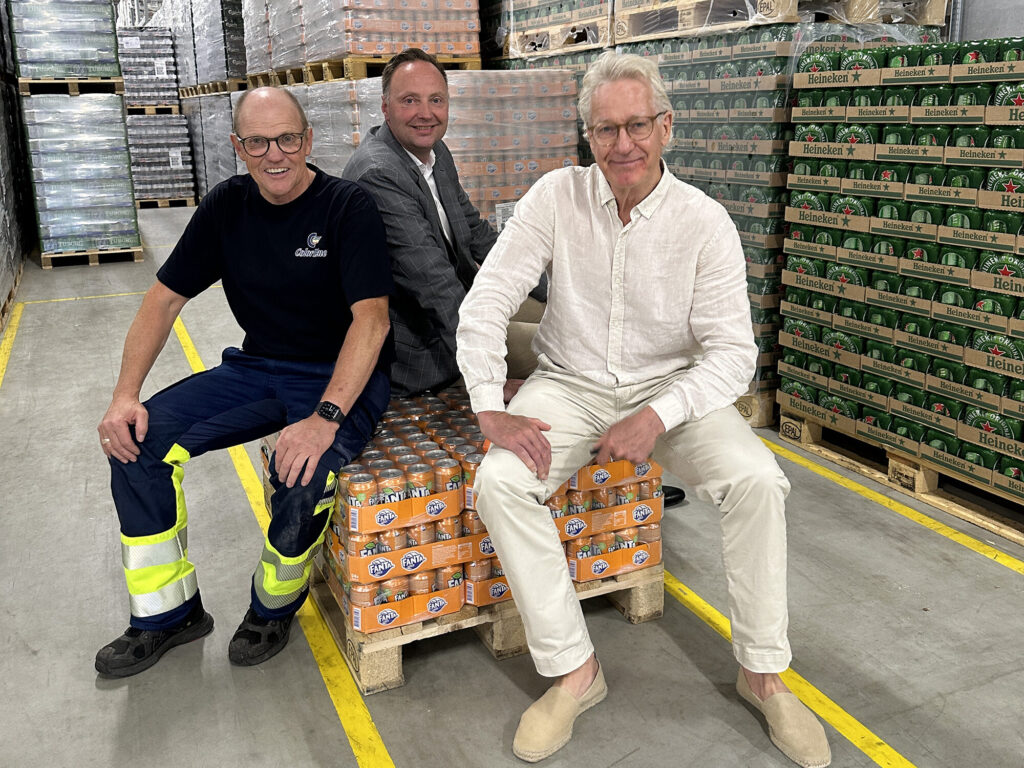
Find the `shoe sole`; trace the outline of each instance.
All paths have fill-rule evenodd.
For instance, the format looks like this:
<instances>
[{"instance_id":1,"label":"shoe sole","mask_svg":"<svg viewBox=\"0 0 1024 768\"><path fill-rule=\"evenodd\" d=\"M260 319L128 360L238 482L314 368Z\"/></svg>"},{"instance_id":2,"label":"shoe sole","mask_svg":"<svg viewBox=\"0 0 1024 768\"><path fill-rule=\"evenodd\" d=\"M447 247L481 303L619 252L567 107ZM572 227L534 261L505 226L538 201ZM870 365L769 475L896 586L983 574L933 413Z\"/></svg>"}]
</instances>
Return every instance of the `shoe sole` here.
<instances>
[{"instance_id":1,"label":"shoe sole","mask_svg":"<svg viewBox=\"0 0 1024 768\"><path fill-rule=\"evenodd\" d=\"M573 728L571 725L569 731L565 739L549 750L534 753L518 750L513 746L513 754L520 759L531 763L535 763L545 759L564 747L572 739ZM578 712L577 717L603 701L607 696L607 687L602 695L589 703Z\"/></svg>"},{"instance_id":2,"label":"shoe sole","mask_svg":"<svg viewBox=\"0 0 1024 768\"><path fill-rule=\"evenodd\" d=\"M133 664L112 669L104 668L98 658L95 663L95 669L102 676L113 678L122 678L132 676L141 672L156 664L163 655L172 648L197 640L211 633L214 628L214 618L207 612L202 620L168 640L162 647L151 655Z\"/></svg>"},{"instance_id":3,"label":"shoe sole","mask_svg":"<svg viewBox=\"0 0 1024 768\"><path fill-rule=\"evenodd\" d=\"M229 647L229 660L233 665L246 667L255 666L264 662L281 652L286 646L290 637L291 625L282 642L278 645L257 656L236 658Z\"/></svg>"},{"instance_id":4,"label":"shoe sole","mask_svg":"<svg viewBox=\"0 0 1024 768\"><path fill-rule=\"evenodd\" d=\"M770 725L768 725L768 734L771 742L790 760L803 768L826 768L831 765L831 754L825 762L810 763L799 759L792 755L782 743L776 739L774 731ZM747 696L747 692L741 689L737 685L737 692L739 696L764 717L762 706L762 702L757 699L752 691Z\"/></svg>"}]
</instances>

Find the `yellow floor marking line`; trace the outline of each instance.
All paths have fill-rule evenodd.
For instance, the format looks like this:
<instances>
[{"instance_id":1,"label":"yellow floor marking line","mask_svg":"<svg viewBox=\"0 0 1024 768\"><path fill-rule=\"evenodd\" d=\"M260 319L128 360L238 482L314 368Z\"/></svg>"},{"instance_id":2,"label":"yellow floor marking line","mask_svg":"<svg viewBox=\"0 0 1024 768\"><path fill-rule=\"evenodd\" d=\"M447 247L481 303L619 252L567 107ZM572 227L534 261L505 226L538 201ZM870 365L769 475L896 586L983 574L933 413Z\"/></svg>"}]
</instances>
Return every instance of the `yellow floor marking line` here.
<instances>
[{"instance_id":1,"label":"yellow floor marking line","mask_svg":"<svg viewBox=\"0 0 1024 768\"><path fill-rule=\"evenodd\" d=\"M362 768L395 768L389 754L343 658L321 615L312 600L307 600L297 615L358 764ZM265 505L262 486L250 459L243 446L233 446L228 451L256 519L265 534L270 521ZM193 372L207 370L181 319L177 318L174 324L175 333Z\"/></svg>"},{"instance_id":2,"label":"yellow floor marking line","mask_svg":"<svg viewBox=\"0 0 1024 768\"><path fill-rule=\"evenodd\" d=\"M29 300L22 303L27 304L41 304L100 299L145 295L146 291L136 291L134 292L127 292L97 295L33 300Z\"/></svg>"},{"instance_id":3,"label":"yellow floor marking line","mask_svg":"<svg viewBox=\"0 0 1024 768\"><path fill-rule=\"evenodd\" d=\"M768 440L760 438L770 449L779 455L910 520L1024 576L1024 562L908 506L886 496L801 455Z\"/></svg>"},{"instance_id":4,"label":"yellow floor marking line","mask_svg":"<svg viewBox=\"0 0 1024 768\"><path fill-rule=\"evenodd\" d=\"M5 330L0 345L0 387L2 385L19 325L24 309L24 303L20 302L14 304Z\"/></svg>"},{"instance_id":5,"label":"yellow floor marking line","mask_svg":"<svg viewBox=\"0 0 1024 768\"><path fill-rule=\"evenodd\" d=\"M878 765L884 768L915 768L914 765L796 672L790 669L780 676L792 692L807 706ZM665 575L665 590L686 608L692 612L725 639L731 642L731 628L729 620L666 570Z\"/></svg>"}]
</instances>

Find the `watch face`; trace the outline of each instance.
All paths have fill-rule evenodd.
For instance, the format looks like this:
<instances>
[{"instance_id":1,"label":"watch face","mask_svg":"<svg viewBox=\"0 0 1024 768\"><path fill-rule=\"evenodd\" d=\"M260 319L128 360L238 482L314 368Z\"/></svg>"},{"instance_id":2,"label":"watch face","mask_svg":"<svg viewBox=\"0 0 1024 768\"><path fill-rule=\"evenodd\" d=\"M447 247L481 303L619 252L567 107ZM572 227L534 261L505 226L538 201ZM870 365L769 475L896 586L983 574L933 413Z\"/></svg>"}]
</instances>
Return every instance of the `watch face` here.
<instances>
[{"instance_id":1,"label":"watch face","mask_svg":"<svg viewBox=\"0 0 1024 768\"><path fill-rule=\"evenodd\" d=\"M325 401L320 403L317 409L317 414L326 419L332 421L337 421L341 410L339 407L332 403Z\"/></svg>"}]
</instances>

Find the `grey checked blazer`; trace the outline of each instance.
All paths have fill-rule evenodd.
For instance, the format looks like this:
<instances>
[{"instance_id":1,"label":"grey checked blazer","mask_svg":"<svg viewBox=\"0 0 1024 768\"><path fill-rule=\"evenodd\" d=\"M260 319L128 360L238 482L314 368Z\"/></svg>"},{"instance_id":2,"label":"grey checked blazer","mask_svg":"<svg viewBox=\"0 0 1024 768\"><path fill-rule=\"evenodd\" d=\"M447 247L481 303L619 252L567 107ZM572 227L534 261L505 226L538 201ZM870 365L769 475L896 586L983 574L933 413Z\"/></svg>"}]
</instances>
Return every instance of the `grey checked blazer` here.
<instances>
[{"instance_id":1,"label":"grey checked blazer","mask_svg":"<svg viewBox=\"0 0 1024 768\"><path fill-rule=\"evenodd\" d=\"M390 317L394 333L396 358L392 371L392 393L400 397L443 387L460 377L455 355L458 311L478 267L498 237L487 221L482 219L460 185L451 153L442 141L435 145L434 179L455 240L448 249L432 194L420 170L384 124L370 129L343 171L342 178L360 183L373 195L384 221L396 290L390 302Z\"/></svg>"}]
</instances>

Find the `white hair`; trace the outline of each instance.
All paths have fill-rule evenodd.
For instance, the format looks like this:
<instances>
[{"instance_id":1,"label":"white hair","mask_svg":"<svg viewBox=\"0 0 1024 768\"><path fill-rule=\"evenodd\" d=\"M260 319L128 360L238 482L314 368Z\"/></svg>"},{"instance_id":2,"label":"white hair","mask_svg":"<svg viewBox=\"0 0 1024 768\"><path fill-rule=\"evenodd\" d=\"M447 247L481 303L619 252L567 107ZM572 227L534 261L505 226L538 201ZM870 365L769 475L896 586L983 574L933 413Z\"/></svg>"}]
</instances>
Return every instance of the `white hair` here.
<instances>
[{"instance_id":1,"label":"white hair","mask_svg":"<svg viewBox=\"0 0 1024 768\"><path fill-rule=\"evenodd\" d=\"M633 54L618 54L613 51L605 51L588 69L583 79L578 102L579 111L586 125L590 124L591 101L594 91L601 85L618 80L631 79L647 83L650 88L653 106L656 112L670 111L672 107L654 59Z\"/></svg>"}]
</instances>

